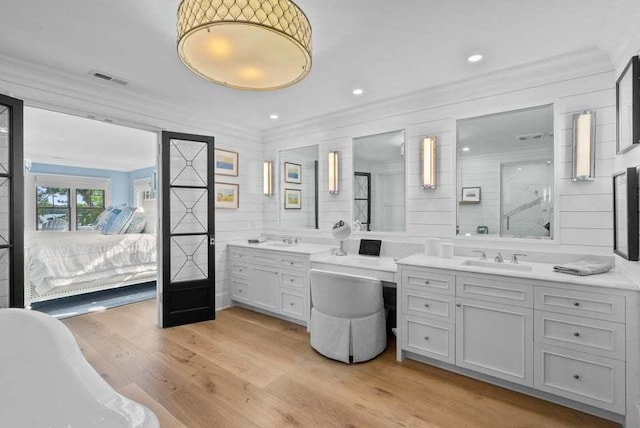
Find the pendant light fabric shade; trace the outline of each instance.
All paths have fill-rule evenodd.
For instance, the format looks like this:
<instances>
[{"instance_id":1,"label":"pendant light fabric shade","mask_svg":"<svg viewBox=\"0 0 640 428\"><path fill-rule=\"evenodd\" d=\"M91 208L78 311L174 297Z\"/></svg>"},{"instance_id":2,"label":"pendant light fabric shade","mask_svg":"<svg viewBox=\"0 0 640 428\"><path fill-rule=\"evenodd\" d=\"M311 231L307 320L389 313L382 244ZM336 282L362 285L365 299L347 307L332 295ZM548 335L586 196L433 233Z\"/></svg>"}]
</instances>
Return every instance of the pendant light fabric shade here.
<instances>
[{"instance_id":1,"label":"pendant light fabric shade","mask_svg":"<svg viewBox=\"0 0 640 428\"><path fill-rule=\"evenodd\" d=\"M190 70L206 79L231 88L253 90L273 90L293 85L303 79L311 70L312 30L307 17L296 4L289 0L182 0L178 8L178 53L181 60Z\"/></svg>"}]
</instances>

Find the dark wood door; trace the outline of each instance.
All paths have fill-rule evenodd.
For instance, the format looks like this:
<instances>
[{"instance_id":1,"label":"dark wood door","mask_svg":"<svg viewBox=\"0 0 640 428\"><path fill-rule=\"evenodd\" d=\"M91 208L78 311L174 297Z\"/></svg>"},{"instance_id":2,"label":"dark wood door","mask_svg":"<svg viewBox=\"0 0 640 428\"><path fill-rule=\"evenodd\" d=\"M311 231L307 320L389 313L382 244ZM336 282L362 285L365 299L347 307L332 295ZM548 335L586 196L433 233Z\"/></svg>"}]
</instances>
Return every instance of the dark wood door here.
<instances>
[{"instance_id":1,"label":"dark wood door","mask_svg":"<svg viewBox=\"0 0 640 428\"><path fill-rule=\"evenodd\" d=\"M23 144L23 101L8 96L0 95L0 307L24 307L24 167Z\"/></svg>"},{"instance_id":2,"label":"dark wood door","mask_svg":"<svg viewBox=\"0 0 640 428\"><path fill-rule=\"evenodd\" d=\"M162 196L162 315L161 326L168 327L215 319L215 246L214 223L214 137L170 132L162 132L161 156L162 160L162 178L161 182Z\"/></svg>"}]
</instances>

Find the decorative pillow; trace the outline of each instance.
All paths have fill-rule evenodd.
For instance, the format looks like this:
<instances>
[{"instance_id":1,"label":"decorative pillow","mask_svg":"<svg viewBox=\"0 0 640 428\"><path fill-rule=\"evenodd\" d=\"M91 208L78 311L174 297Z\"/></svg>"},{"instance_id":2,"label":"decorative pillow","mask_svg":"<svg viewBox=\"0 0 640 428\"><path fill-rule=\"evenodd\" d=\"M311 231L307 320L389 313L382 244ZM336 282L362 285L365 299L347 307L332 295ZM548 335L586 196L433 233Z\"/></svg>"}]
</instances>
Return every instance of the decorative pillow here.
<instances>
[{"instance_id":1,"label":"decorative pillow","mask_svg":"<svg viewBox=\"0 0 640 428\"><path fill-rule=\"evenodd\" d=\"M143 212L135 212L127 228L125 233L129 234L134 233L141 233L144 231L146 223L146 214Z\"/></svg>"},{"instance_id":2,"label":"decorative pillow","mask_svg":"<svg viewBox=\"0 0 640 428\"><path fill-rule=\"evenodd\" d=\"M97 218L93 227L95 229L93 230L101 231L104 226L104 223L108 214L114 207L115 206L109 206L105 208L105 209Z\"/></svg>"},{"instance_id":3,"label":"decorative pillow","mask_svg":"<svg viewBox=\"0 0 640 428\"><path fill-rule=\"evenodd\" d=\"M124 205L120 205L112 208L108 213L105 219L104 225L100 230L102 234L108 235L125 233L123 232L126 231L136 209L137 208Z\"/></svg>"}]
</instances>

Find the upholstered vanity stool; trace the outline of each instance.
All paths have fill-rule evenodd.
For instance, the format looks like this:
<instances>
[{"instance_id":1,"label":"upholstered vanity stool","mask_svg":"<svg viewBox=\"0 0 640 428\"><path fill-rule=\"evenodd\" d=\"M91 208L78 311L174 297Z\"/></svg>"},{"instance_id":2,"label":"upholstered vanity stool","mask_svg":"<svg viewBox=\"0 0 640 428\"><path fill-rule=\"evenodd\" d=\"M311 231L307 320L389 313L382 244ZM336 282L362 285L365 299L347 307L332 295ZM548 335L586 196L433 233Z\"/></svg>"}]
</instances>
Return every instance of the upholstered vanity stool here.
<instances>
[{"instance_id":1,"label":"upholstered vanity stool","mask_svg":"<svg viewBox=\"0 0 640 428\"><path fill-rule=\"evenodd\" d=\"M349 363L351 355L354 362L368 361L386 349L386 320L383 302L382 282L373 278L311 269L311 299L312 305L310 326L311 346L320 353L329 358Z\"/></svg>"}]
</instances>

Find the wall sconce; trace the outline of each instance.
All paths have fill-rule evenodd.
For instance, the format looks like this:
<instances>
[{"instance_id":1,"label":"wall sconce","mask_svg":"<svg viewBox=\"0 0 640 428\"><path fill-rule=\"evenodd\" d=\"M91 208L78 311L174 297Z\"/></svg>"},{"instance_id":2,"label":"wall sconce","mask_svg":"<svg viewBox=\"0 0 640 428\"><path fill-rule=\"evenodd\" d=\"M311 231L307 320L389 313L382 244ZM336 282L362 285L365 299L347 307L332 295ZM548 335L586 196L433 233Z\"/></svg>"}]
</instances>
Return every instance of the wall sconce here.
<instances>
[{"instance_id":1,"label":"wall sconce","mask_svg":"<svg viewBox=\"0 0 640 428\"><path fill-rule=\"evenodd\" d=\"M274 178L273 165L273 161L264 161L263 166L263 192L265 196L274 196Z\"/></svg>"},{"instance_id":2,"label":"wall sconce","mask_svg":"<svg viewBox=\"0 0 640 428\"><path fill-rule=\"evenodd\" d=\"M423 189L431 189L436 188L436 176L437 172L436 167L436 150L437 142L435 136L428 136L423 139L421 149L421 156L422 172L421 176Z\"/></svg>"},{"instance_id":3,"label":"wall sconce","mask_svg":"<svg viewBox=\"0 0 640 428\"><path fill-rule=\"evenodd\" d=\"M572 181L592 181L595 177L595 141L596 111L587 111L573 115L573 150L572 173Z\"/></svg>"},{"instance_id":4,"label":"wall sconce","mask_svg":"<svg viewBox=\"0 0 640 428\"><path fill-rule=\"evenodd\" d=\"M339 194L339 152L335 151L330 151L328 155L328 186L330 194Z\"/></svg>"}]
</instances>

